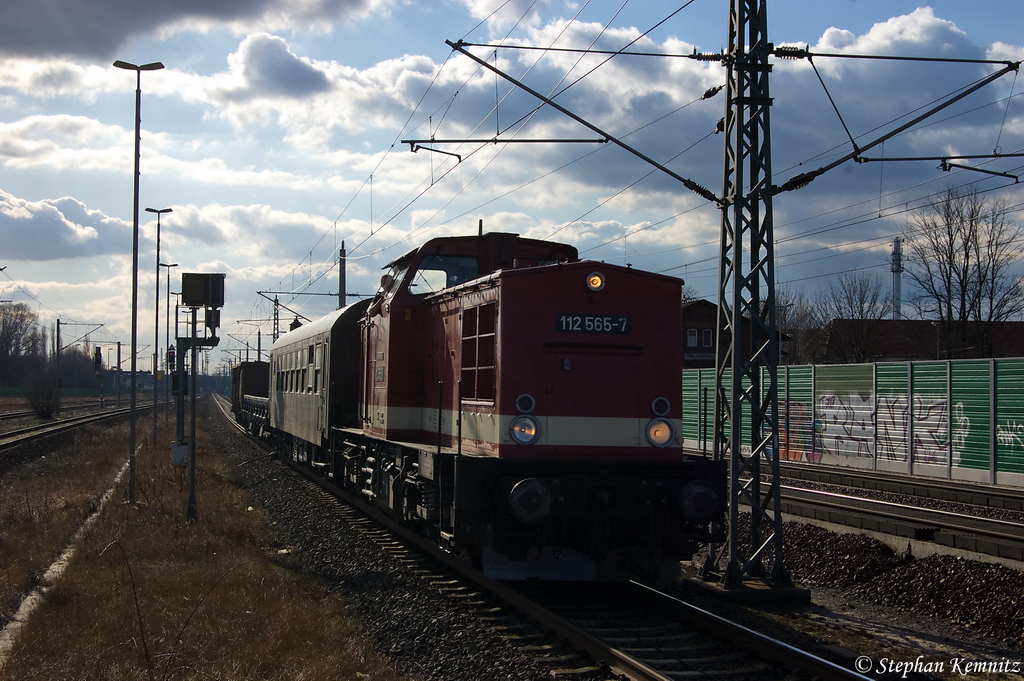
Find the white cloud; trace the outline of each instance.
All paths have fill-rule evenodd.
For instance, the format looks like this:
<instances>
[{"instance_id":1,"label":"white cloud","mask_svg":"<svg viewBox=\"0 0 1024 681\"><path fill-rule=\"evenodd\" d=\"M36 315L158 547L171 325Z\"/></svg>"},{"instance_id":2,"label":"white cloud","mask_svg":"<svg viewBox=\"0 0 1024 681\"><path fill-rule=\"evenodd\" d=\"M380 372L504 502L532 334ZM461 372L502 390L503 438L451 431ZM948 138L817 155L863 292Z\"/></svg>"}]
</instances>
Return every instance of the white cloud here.
<instances>
[{"instance_id":1,"label":"white cloud","mask_svg":"<svg viewBox=\"0 0 1024 681\"><path fill-rule=\"evenodd\" d=\"M521 27L539 24L544 11L550 7L550 0L542 0L538 2L534 0L460 0L473 17L482 21L486 21L492 32L504 31L513 26Z\"/></svg>"},{"instance_id":2,"label":"white cloud","mask_svg":"<svg viewBox=\"0 0 1024 681\"><path fill-rule=\"evenodd\" d=\"M95 210L89 210L84 204L70 197L33 202L22 199L0 190L0 241L4 242L4 258L20 261L25 260L34 261L95 256L123 252L125 231L131 226Z\"/></svg>"}]
</instances>

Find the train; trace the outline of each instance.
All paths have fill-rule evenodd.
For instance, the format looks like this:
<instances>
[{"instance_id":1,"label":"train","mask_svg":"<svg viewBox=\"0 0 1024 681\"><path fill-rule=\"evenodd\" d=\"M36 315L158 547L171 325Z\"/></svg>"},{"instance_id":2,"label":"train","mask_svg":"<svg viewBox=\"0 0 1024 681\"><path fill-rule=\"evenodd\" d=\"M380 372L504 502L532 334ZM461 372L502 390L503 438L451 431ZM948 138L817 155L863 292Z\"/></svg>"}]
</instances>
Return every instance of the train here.
<instances>
[{"instance_id":1,"label":"train","mask_svg":"<svg viewBox=\"0 0 1024 681\"><path fill-rule=\"evenodd\" d=\"M726 462L683 451L681 403L682 352L681 279L581 258L574 246L501 233L433 238L387 265L376 294L281 335L271 346L269 363L244 363L233 374L233 410L250 431L271 441L277 456L288 457L498 579L614 580L661 573L692 557L702 544L725 540ZM259 394L260 372L265 371L266 390Z\"/></svg>"}]
</instances>

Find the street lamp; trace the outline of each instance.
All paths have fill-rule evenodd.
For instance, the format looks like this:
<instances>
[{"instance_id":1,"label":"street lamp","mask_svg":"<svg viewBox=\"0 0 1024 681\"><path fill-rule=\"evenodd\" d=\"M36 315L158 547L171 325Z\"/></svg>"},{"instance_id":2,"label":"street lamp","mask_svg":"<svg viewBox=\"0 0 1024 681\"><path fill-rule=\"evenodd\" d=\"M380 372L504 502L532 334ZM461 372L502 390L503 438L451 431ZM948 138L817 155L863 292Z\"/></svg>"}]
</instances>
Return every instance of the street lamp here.
<instances>
[{"instance_id":1,"label":"street lamp","mask_svg":"<svg viewBox=\"0 0 1024 681\"><path fill-rule=\"evenodd\" d=\"M172 208L156 209L147 207L144 211L156 214L158 220L156 234L156 270L154 316L155 320L153 366L153 445L156 449L158 422L157 395L157 369L159 361L159 339L158 335L159 325L159 287L161 215L172 212Z\"/></svg>"},{"instance_id":2,"label":"street lamp","mask_svg":"<svg viewBox=\"0 0 1024 681\"><path fill-rule=\"evenodd\" d=\"M164 359L165 365L165 427L169 426L170 381L169 376L175 370L170 365L168 360L170 347L169 338L169 318L170 298L171 294L170 287L170 268L177 267L178 263L168 264L158 262L158 272L160 267L167 267L167 296L165 326L165 355ZM158 235L159 233L159 215L158 217Z\"/></svg>"},{"instance_id":3,"label":"street lamp","mask_svg":"<svg viewBox=\"0 0 1024 681\"><path fill-rule=\"evenodd\" d=\"M112 64L117 68L136 71L137 80L135 118L134 189L133 216L132 304L131 323L131 370L129 456L129 502L135 504L136 456L136 446L137 358L136 360L138 333L137 325L138 299L138 247L140 155L141 128L141 72L163 69L164 65L160 61L139 66L118 59Z\"/></svg>"}]
</instances>

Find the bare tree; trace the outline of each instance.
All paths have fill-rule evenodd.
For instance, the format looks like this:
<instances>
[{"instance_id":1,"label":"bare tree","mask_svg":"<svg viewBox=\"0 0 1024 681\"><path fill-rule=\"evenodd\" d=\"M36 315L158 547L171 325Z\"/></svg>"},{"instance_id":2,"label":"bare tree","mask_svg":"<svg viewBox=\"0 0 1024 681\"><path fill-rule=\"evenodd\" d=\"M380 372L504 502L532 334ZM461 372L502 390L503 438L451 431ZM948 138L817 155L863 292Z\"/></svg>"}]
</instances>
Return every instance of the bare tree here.
<instances>
[{"instance_id":1,"label":"bare tree","mask_svg":"<svg viewBox=\"0 0 1024 681\"><path fill-rule=\"evenodd\" d=\"M684 283L681 289L681 302L685 304L696 300L700 300L700 297L692 286Z\"/></svg>"},{"instance_id":2,"label":"bare tree","mask_svg":"<svg viewBox=\"0 0 1024 681\"><path fill-rule=\"evenodd\" d=\"M839 363L858 363L871 361L878 355L884 340L877 321L891 316L892 303L879 278L864 272L839 274L835 281L829 283L820 290L816 305L818 317L826 323L825 354Z\"/></svg>"},{"instance_id":3,"label":"bare tree","mask_svg":"<svg viewBox=\"0 0 1024 681\"><path fill-rule=\"evenodd\" d=\"M943 353L946 357L993 356L999 323L1020 318L1024 312L1024 282L1019 264L1024 250L1021 242L1022 230L1010 217L1011 211L1005 200L984 196L974 188L949 187L930 204L918 211L906 222L904 234L908 249L906 271L918 291L910 301L921 318L937 320Z\"/></svg>"},{"instance_id":4,"label":"bare tree","mask_svg":"<svg viewBox=\"0 0 1024 681\"><path fill-rule=\"evenodd\" d=\"M0 303L0 382L9 386L18 385L24 372L27 358L39 353L40 337L36 330L37 315L25 303Z\"/></svg>"},{"instance_id":5,"label":"bare tree","mask_svg":"<svg viewBox=\"0 0 1024 681\"><path fill-rule=\"evenodd\" d=\"M796 291L787 285L778 285L776 289L776 321L781 337L783 352L781 364L811 364L819 353L822 334L822 323L813 304L809 301L803 292Z\"/></svg>"}]
</instances>

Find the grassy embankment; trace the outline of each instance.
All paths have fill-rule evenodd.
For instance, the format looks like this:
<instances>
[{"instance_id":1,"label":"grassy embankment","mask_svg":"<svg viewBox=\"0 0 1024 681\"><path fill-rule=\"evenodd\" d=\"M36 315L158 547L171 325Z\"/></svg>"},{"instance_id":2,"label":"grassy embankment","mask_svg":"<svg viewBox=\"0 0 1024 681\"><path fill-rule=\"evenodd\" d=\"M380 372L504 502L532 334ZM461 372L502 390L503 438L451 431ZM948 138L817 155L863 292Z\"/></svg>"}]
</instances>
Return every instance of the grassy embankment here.
<instances>
[{"instance_id":1,"label":"grassy embankment","mask_svg":"<svg viewBox=\"0 0 1024 681\"><path fill-rule=\"evenodd\" d=\"M210 439L200 433L197 460L200 521L186 523L187 470L171 465L169 434L163 433L155 455L145 427L140 425L136 504L128 504L127 474L80 545L65 574L49 587L44 603L22 630L0 674L0 679L168 679L195 678L236 679L399 679L361 637L360 629L346 616L342 599L321 584L290 572L274 560L274 551L268 549L266 519L233 484L224 458L203 445ZM126 459L127 426L111 429L89 428L62 445L59 452L4 473L0 479L0 613L7 619L95 506Z\"/></svg>"}]
</instances>

